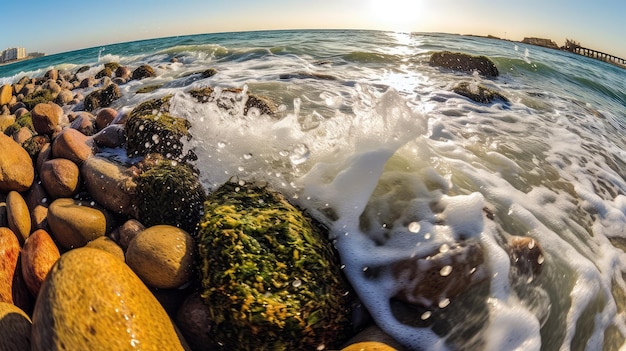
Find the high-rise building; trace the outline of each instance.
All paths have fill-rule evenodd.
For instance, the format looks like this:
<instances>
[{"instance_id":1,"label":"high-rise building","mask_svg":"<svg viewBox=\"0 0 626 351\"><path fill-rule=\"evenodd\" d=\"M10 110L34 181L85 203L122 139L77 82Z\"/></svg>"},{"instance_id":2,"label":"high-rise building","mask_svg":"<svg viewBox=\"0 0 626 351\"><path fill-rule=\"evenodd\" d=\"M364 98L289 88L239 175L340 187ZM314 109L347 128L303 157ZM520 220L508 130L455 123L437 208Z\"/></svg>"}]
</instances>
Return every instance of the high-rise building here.
<instances>
[{"instance_id":1,"label":"high-rise building","mask_svg":"<svg viewBox=\"0 0 626 351\"><path fill-rule=\"evenodd\" d=\"M26 58L27 56L26 49L24 48L9 48L5 50L4 50L0 56L0 60L3 62L11 61Z\"/></svg>"}]
</instances>

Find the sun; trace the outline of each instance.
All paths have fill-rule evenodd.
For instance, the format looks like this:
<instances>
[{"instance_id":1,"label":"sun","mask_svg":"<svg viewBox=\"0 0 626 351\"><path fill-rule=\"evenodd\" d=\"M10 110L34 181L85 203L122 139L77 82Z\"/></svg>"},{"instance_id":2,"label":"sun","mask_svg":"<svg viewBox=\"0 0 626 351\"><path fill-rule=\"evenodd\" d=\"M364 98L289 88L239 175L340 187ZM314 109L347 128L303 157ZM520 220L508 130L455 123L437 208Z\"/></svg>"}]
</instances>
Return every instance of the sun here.
<instances>
[{"instance_id":1,"label":"sun","mask_svg":"<svg viewBox=\"0 0 626 351\"><path fill-rule=\"evenodd\" d=\"M373 17L378 23L386 28L401 31L410 31L414 28L418 27L420 19L422 18L424 9L422 1L418 0L370 0L370 9L372 12Z\"/></svg>"}]
</instances>

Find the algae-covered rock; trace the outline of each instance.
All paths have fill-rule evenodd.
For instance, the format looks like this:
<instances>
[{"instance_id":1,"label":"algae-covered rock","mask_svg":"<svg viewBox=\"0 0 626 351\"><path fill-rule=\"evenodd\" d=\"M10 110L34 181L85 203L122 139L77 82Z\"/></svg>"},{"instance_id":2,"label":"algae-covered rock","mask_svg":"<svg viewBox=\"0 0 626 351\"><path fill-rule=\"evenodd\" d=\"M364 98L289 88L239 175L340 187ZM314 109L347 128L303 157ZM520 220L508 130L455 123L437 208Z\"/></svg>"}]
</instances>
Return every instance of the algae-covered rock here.
<instances>
[{"instance_id":1,"label":"algae-covered rock","mask_svg":"<svg viewBox=\"0 0 626 351\"><path fill-rule=\"evenodd\" d=\"M26 96L21 101L26 105L27 109L32 110L37 104L44 103L53 102L56 97L49 89L43 89L36 92L31 93Z\"/></svg>"},{"instance_id":2,"label":"algae-covered rock","mask_svg":"<svg viewBox=\"0 0 626 351\"><path fill-rule=\"evenodd\" d=\"M279 195L261 187L227 183L212 194L205 204L205 214L200 224L199 241L200 268L204 300L210 311L211 326L207 332L213 340L226 350L315 350L321 346L331 348L342 343L349 328L349 308L351 297L348 286L342 277L336 255L320 227Z\"/></svg>"},{"instance_id":3,"label":"algae-covered rock","mask_svg":"<svg viewBox=\"0 0 626 351\"><path fill-rule=\"evenodd\" d=\"M112 83L106 86L105 88L93 91L85 97L84 102L85 109L88 111L92 111L100 107L105 107L110 106L112 102L122 97L121 93L117 84Z\"/></svg>"},{"instance_id":4,"label":"algae-covered rock","mask_svg":"<svg viewBox=\"0 0 626 351\"><path fill-rule=\"evenodd\" d=\"M503 102L507 102L509 101L506 97L499 93L491 89L479 84L471 84L467 82L462 82L453 88L453 91L458 94L466 97L476 102L481 103L487 104L499 100Z\"/></svg>"},{"instance_id":5,"label":"algae-covered rock","mask_svg":"<svg viewBox=\"0 0 626 351\"><path fill-rule=\"evenodd\" d=\"M467 72L470 73L476 71L481 75L487 77L496 77L499 75L499 71L493 62L487 56L473 56L468 54L455 52L444 51L434 53L431 57L428 63L432 66L445 68L463 72Z\"/></svg>"},{"instance_id":6,"label":"algae-covered rock","mask_svg":"<svg viewBox=\"0 0 626 351\"><path fill-rule=\"evenodd\" d=\"M153 77L157 76L156 75L156 74L151 66L145 64L136 68L132 73L132 79L139 80L146 78Z\"/></svg>"},{"instance_id":7,"label":"algae-covered rock","mask_svg":"<svg viewBox=\"0 0 626 351\"><path fill-rule=\"evenodd\" d=\"M40 291L33 315L32 336L32 350L183 350L184 343L178 337L174 326L163 308L148 289L126 264L114 256L102 250L85 247L69 251L61 256L49 273Z\"/></svg>"},{"instance_id":8,"label":"algae-covered rock","mask_svg":"<svg viewBox=\"0 0 626 351\"><path fill-rule=\"evenodd\" d=\"M158 153L170 159L177 159L183 154L183 139L190 140L191 136L189 132L191 125L189 121L183 118L176 117L169 114L169 103L171 94L162 98L149 100L140 104L131 112L125 128L125 134L127 141L127 152L129 156L146 155L150 153Z\"/></svg>"},{"instance_id":9,"label":"algae-covered rock","mask_svg":"<svg viewBox=\"0 0 626 351\"><path fill-rule=\"evenodd\" d=\"M140 174L136 178L136 197L134 202L137 210L137 218L147 227L159 224L167 224L182 228L190 233L195 233L197 224L201 217L202 205L206 196L203 188L199 181L198 174L188 165L180 162L163 159L159 159L149 166Z\"/></svg>"}]
</instances>

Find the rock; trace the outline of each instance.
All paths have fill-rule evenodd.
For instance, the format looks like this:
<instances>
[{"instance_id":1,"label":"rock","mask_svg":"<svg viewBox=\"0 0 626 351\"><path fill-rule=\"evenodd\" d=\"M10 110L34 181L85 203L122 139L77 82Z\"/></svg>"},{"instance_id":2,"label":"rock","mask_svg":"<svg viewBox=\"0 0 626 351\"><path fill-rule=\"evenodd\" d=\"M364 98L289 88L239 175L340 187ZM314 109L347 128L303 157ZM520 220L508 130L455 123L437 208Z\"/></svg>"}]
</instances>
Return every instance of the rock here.
<instances>
[{"instance_id":1,"label":"rock","mask_svg":"<svg viewBox=\"0 0 626 351\"><path fill-rule=\"evenodd\" d=\"M88 247L93 248L105 251L113 255L119 259L123 262L125 261L124 251L122 249L116 242L106 236L102 236L91 241L85 246Z\"/></svg>"},{"instance_id":2,"label":"rock","mask_svg":"<svg viewBox=\"0 0 626 351\"><path fill-rule=\"evenodd\" d=\"M18 262L18 257L20 253L20 245L17 236L13 231L5 227L0 227L0 302L14 303L13 292L14 275L15 275Z\"/></svg>"},{"instance_id":3,"label":"rock","mask_svg":"<svg viewBox=\"0 0 626 351\"><path fill-rule=\"evenodd\" d=\"M32 230L36 230L41 229L48 230L47 218L48 214L48 208L43 205L36 205L31 211L31 220Z\"/></svg>"},{"instance_id":4,"label":"rock","mask_svg":"<svg viewBox=\"0 0 626 351\"><path fill-rule=\"evenodd\" d=\"M517 276L534 277L540 274L543 268L543 264L545 255L541 246L537 241L529 237L515 236L510 239L505 247L510 256L511 262L512 275Z\"/></svg>"},{"instance_id":5,"label":"rock","mask_svg":"<svg viewBox=\"0 0 626 351\"><path fill-rule=\"evenodd\" d=\"M0 88L0 106L6 105L10 102L13 95L13 89L11 85L7 84L6 84L1 87Z\"/></svg>"},{"instance_id":6,"label":"rock","mask_svg":"<svg viewBox=\"0 0 626 351\"><path fill-rule=\"evenodd\" d=\"M133 71L131 77L135 80L140 80L145 78L154 77L156 76L154 70L151 66L147 65L141 65Z\"/></svg>"},{"instance_id":7,"label":"rock","mask_svg":"<svg viewBox=\"0 0 626 351\"><path fill-rule=\"evenodd\" d=\"M106 76L107 77L112 77L113 75L113 70L110 69L112 68L106 67L105 67L94 76L95 79L100 79Z\"/></svg>"},{"instance_id":8,"label":"rock","mask_svg":"<svg viewBox=\"0 0 626 351\"><path fill-rule=\"evenodd\" d=\"M471 84L467 82L462 82L453 88L453 91L458 94L466 97L476 102L486 104L491 103L497 100L504 102L509 102L509 100L501 94L480 84Z\"/></svg>"},{"instance_id":9,"label":"rock","mask_svg":"<svg viewBox=\"0 0 626 351\"><path fill-rule=\"evenodd\" d=\"M0 350L4 351L21 350L30 350L30 342L32 322L26 313L18 307L10 303L4 302L0 302Z\"/></svg>"},{"instance_id":10,"label":"rock","mask_svg":"<svg viewBox=\"0 0 626 351\"><path fill-rule=\"evenodd\" d=\"M17 116L11 115L0 115L0 133L4 133L4 132L7 128L15 123L16 117Z\"/></svg>"},{"instance_id":11,"label":"rock","mask_svg":"<svg viewBox=\"0 0 626 351\"><path fill-rule=\"evenodd\" d=\"M22 127L15 133L13 133L12 137L19 145L23 144L26 140L30 139L33 135L32 131L27 127Z\"/></svg>"},{"instance_id":12,"label":"rock","mask_svg":"<svg viewBox=\"0 0 626 351\"><path fill-rule=\"evenodd\" d=\"M140 88L135 92L138 94L143 94L152 92L157 90L163 87L165 85L163 84L159 84L157 85L153 85L145 86Z\"/></svg>"},{"instance_id":13,"label":"rock","mask_svg":"<svg viewBox=\"0 0 626 351\"><path fill-rule=\"evenodd\" d=\"M119 66L115 71L115 76L119 78L127 79L131 77L132 73L130 69L129 68L124 66Z\"/></svg>"},{"instance_id":14,"label":"rock","mask_svg":"<svg viewBox=\"0 0 626 351\"><path fill-rule=\"evenodd\" d=\"M366 351L366 350L373 351L404 351L405 349L389 335L384 332L378 327L376 325L372 325L360 332L349 340L340 351L357 351L361 350Z\"/></svg>"},{"instance_id":15,"label":"rock","mask_svg":"<svg viewBox=\"0 0 626 351\"><path fill-rule=\"evenodd\" d=\"M91 113L83 111L79 113L71 123L69 127L79 131L83 134L87 136L91 136L96 132L95 117Z\"/></svg>"},{"instance_id":16,"label":"rock","mask_svg":"<svg viewBox=\"0 0 626 351\"><path fill-rule=\"evenodd\" d=\"M198 350L211 349L208 347L214 343L207 332L210 328L210 311L204 302L201 296L197 293L193 293L187 297L178 310L176 316L176 322L186 340L193 350Z\"/></svg>"},{"instance_id":17,"label":"rock","mask_svg":"<svg viewBox=\"0 0 626 351\"><path fill-rule=\"evenodd\" d=\"M49 143L49 137L44 135L35 135L23 142L22 146L27 152L33 161L37 160L39 154L45 145Z\"/></svg>"},{"instance_id":18,"label":"rock","mask_svg":"<svg viewBox=\"0 0 626 351\"><path fill-rule=\"evenodd\" d=\"M38 174L41 174L42 167L44 162L48 160L52 159L52 148L50 143L47 143L42 146L37 156L37 159L35 164L36 168Z\"/></svg>"},{"instance_id":19,"label":"rock","mask_svg":"<svg viewBox=\"0 0 626 351\"><path fill-rule=\"evenodd\" d=\"M55 139L52 145L52 149L51 151L54 158L65 158L70 160L78 165L85 161L88 158L93 155L93 141L88 137L76 130L71 128L67 128L60 133Z\"/></svg>"},{"instance_id":20,"label":"rock","mask_svg":"<svg viewBox=\"0 0 626 351\"><path fill-rule=\"evenodd\" d=\"M148 227L159 224L167 224L179 227L194 234L201 216L202 204L207 196L199 180L198 173L189 166L180 162L162 159L157 159L153 164L144 166L143 170L135 179L137 186L133 203L136 205L136 213L135 217Z\"/></svg>"},{"instance_id":21,"label":"rock","mask_svg":"<svg viewBox=\"0 0 626 351\"><path fill-rule=\"evenodd\" d=\"M153 153L158 153L170 159L177 159L183 154L183 139L191 140L191 135L188 130L191 126L189 121L183 118L176 117L169 114L169 102L172 96L169 95L161 98L149 100L140 104L131 111L130 115L125 127L125 132L127 143L127 154L131 157Z\"/></svg>"},{"instance_id":22,"label":"rock","mask_svg":"<svg viewBox=\"0 0 626 351\"><path fill-rule=\"evenodd\" d=\"M102 157L94 156L86 160L81 167L81 173L84 180L84 184L91 195L98 203L112 212L130 215L135 212L133 203L137 185L126 168L119 164Z\"/></svg>"},{"instance_id":23,"label":"rock","mask_svg":"<svg viewBox=\"0 0 626 351\"><path fill-rule=\"evenodd\" d=\"M244 109L244 114L247 115L249 111L254 110L260 115L267 115L272 116L276 114L278 110L278 108L275 103L268 98L264 96L253 94L249 94Z\"/></svg>"},{"instance_id":24,"label":"rock","mask_svg":"<svg viewBox=\"0 0 626 351\"><path fill-rule=\"evenodd\" d=\"M84 106L87 111L92 111L100 107L107 107L114 101L122 97L118 85L111 83L102 89L96 90L87 95L84 100Z\"/></svg>"},{"instance_id":25,"label":"rock","mask_svg":"<svg viewBox=\"0 0 626 351\"><path fill-rule=\"evenodd\" d=\"M0 202L0 227L7 227L8 229L8 222L6 208L6 202ZM3 196L0 196L0 201L2 201L3 200Z\"/></svg>"},{"instance_id":26,"label":"rock","mask_svg":"<svg viewBox=\"0 0 626 351\"><path fill-rule=\"evenodd\" d=\"M213 342L222 344L225 349L254 350L261 349L314 350L321 344L330 349L343 343L350 330L350 306L352 299L347 281L343 280L336 254L321 227L290 204L281 195L256 186L227 183L212 193L205 203L205 214L201 222L198 237L202 295L211 315L210 327L206 332Z\"/></svg>"},{"instance_id":27,"label":"rock","mask_svg":"<svg viewBox=\"0 0 626 351\"><path fill-rule=\"evenodd\" d=\"M72 197L78 191L79 185L79 170L77 165L73 162L69 160L61 158L56 158L43 163L40 175L42 183L46 191L53 199L67 197Z\"/></svg>"},{"instance_id":28,"label":"rock","mask_svg":"<svg viewBox=\"0 0 626 351\"><path fill-rule=\"evenodd\" d=\"M111 124L111 123L117 116L117 110L116 110L112 108L103 108L98 111L96 115L96 119L95 123L98 130L101 130L107 126Z\"/></svg>"},{"instance_id":29,"label":"rock","mask_svg":"<svg viewBox=\"0 0 626 351\"><path fill-rule=\"evenodd\" d=\"M134 219L129 219L131 220L126 221L122 226L118 228L118 241L121 247L126 250L130 242L141 232L145 229L144 225L138 221Z\"/></svg>"},{"instance_id":30,"label":"rock","mask_svg":"<svg viewBox=\"0 0 626 351\"><path fill-rule=\"evenodd\" d=\"M86 77L88 78L84 78L80 83L78 87L83 89L86 88L93 87L97 82L97 80L95 78L91 77Z\"/></svg>"},{"instance_id":31,"label":"rock","mask_svg":"<svg viewBox=\"0 0 626 351\"><path fill-rule=\"evenodd\" d=\"M9 227L17 237L21 246L31 233L31 222L29 209L23 197L17 191L10 191L6 200L6 208Z\"/></svg>"},{"instance_id":32,"label":"rock","mask_svg":"<svg viewBox=\"0 0 626 351\"><path fill-rule=\"evenodd\" d=\"M39 229L33 232L25 242L21 254L21 271L27 287L29 291L33 296L37 296L42 284L53 265L60 257L59 250L49 234L44 230Z\"/></svg>"},{"instance_id":33,"label":"rock","mask_svg":"<svg viewBox=\"0 0 626 351\"><path fill-rule=\"evenodd\" d=\"M165 346L169 350L183 350L186 343L179 338L170 319L162 307L137 276L122 262L109 253L94 248L80 248L64 253L51 270L40 292L33 315L32 336L32 350L68 349L77 350L127 350L140 348L144 350L162 350Z\"/></svg>"},{"instance_id":34,"label":"rock","mask_svg":"<svg viewBox=\"0 0 626 351\"><path fill-rule=\"evenodd\" d=\"M98 147L118 148L123 146L126 140L124 132L124 126L119 124L114 124L106 127L101 130L93 136L93 140Z\"/></svg>"},{"instance_id":35,"label":"rock","mask_svg":"<svg viewBox=\"0 0 626 351\"><path fill-rule=\"evenodd\" d=\"M55 95L51 91L47 89L42 89L40 90L36 90L32 93L25 96L22 101L26 106L30 111L37 105L43 103L50 103L55 99Z\"/></svg>"},{"instance_id":36,"label":"rock","mask_svg":"<svg viewBox=\"0 0 626 351\"><path fill-rule=\"evenodd\" d=\"M36 132L40 134L52 134L57 128L64 114L63 109L54 103L39 103L33 108L31 112L33 125Z\"/></svg>"},{"instance_id":37,"label":"rock","mask_svg":"<svg viewBox=\"0 0 626 351\"><path fill-rule=\"evenodd\" d=\"M0 192L7 193L14 190L20 192L27 190L32 185L34 178L34 169L31 158L24 148L15 142L16 141L0 132L0 150L2 150L2 157L0 157Z\"/></svg>"},{"instance_id":38,"label":"rock","mask_svg":"<svg viewBox=\"0 0 626 351\"><path fill-rule=\"evenodd\" d=\"M395 279L403 284L398 288L395 296L398 300L428 308L436 308L441 301L453 299L484 280L488 278L484 266L484 255L480 244L473 240L467 240L448 247L446 251L439 250L426 257L414 259L407 259L394 263L391 268Z\"/></svg>"},{"instance_id":39,"label":"rock","mask_svg":"<svg viewBox=\"0 0 626 351\"><path fill-rule=\"evenodd\" d=\"M70 90L66 89L62 89L58 94L55 99L54 102L59 105L65 105L70 103L74 99L74 95Z\"/></svg>"},{"instance_id":40,"label":"rock","mask_svg":"<svg viewBox=\"0 0 626 351\"><path fill-rule=\"evenodd\" d=\"M14 113L16 118L18 118L30 112L23 106L15 109ZM24 105L23 103L19 103L20 105Z\"/></svg>"},{"instance_id":41,"label":"rock","mask_svg":"<svg viewBox=\"0 0 626 351\"><path fill-rule=\"evenodd\" d=\"M49 79L55 81L59 78L59 74L57 69L50 69L44 74L44 78L47 79Z\"/></svg>"},{"instance_id":42,"label":"rock","mask_svg":"<svg viewBox=\"0 0 626 351\"><path fill-rule=\"evenodd\" d=\"M432 66L450 69L457 71L466 72L470 73L476 71L481 75L487 77L497 77L499 73L497 68L491 60L485 56L473 56L468 54L445 51L443 52L437 52L432 55L428 63Z\"/></svg>"},{"instance_id":43,"label":"rock","mask_svg":"<svg viewBox=\"0 0 626 351\"><path fill-rule=\"evenodd\" d=\"M146 229L138 234L130 243L126 252L126 262L145 284L151 287L163 289L171 289L179 287L191 279L193 270L195 244L190 234L179 228L168 225L157 225Z\"/></svg>"},{"instance_id":44,"label":"rock","mask_svg":"<svg viewBox=\"0 0 626 351\"><path fill-rule=\"evenodd\" d=\"M48 225L52 234L58 243L63 247L68 249L85 246L90 241L105 235L107 230L107 219L102 211L91 207L81 201L65 198L61 198L56 200L50 204L48 211Z\"/></svg>"}]
</instances>

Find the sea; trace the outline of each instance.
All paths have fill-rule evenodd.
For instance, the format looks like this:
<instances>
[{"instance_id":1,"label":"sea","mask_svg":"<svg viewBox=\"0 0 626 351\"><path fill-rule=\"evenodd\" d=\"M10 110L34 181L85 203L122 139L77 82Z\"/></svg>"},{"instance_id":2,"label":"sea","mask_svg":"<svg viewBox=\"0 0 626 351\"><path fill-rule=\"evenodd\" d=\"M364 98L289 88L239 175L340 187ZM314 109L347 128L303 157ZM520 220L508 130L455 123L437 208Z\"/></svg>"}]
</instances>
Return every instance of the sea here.
<instances>
[{"instance_id":1,"label":"sea","mask_svg":"<svg viewBox=\"0 0 626 351\"><path fill-rule=\"evenodd\" d=\"M462 35L351 30L299 30L222 33L170 37L107 45L37 58L0 67L0 84L13 83L23 76L38 77L51 68L73 71L88 64L84 77L97 73L108 61L134 68L144 63L154 67L158 77L133 81L120 86L123 96L111 106L124 113L147 99L173 94L171 114L189 119L193 138L185 145L199 157L195 165L208 192L228 181L261 182L281 193L325 225L341 259L342 268L359 299L362 312L354 319L371 320L407 349L416 350L626 350L626 91L626 70L607 63L561 51L506 40ZM413 259L427 261L435 254L447 252L463 239L478 242L484 256L485 280L457 297L442 296L430 307L401 305L394 297L409 282L390 268L397 262ZM440 50L488 56L501 73L496 79L429 66L429 57ZM210 86L219 93L231 87L272 99L279 108L273 117L253 109L244 114L245 95L201 104L189 96L189 89ZM515 237L528 237L543 250L537 259L541 273L530 275L517 270L505 247ZM488 87L507 97L487 104L474 102L451 91L461 82ZM206 78L194 73L214 67L218 74ZM135 93L142 87L157 85L157 90L142 94ZM440 270L444 279L455 266Z\"/></svg>"}]
</instances>

